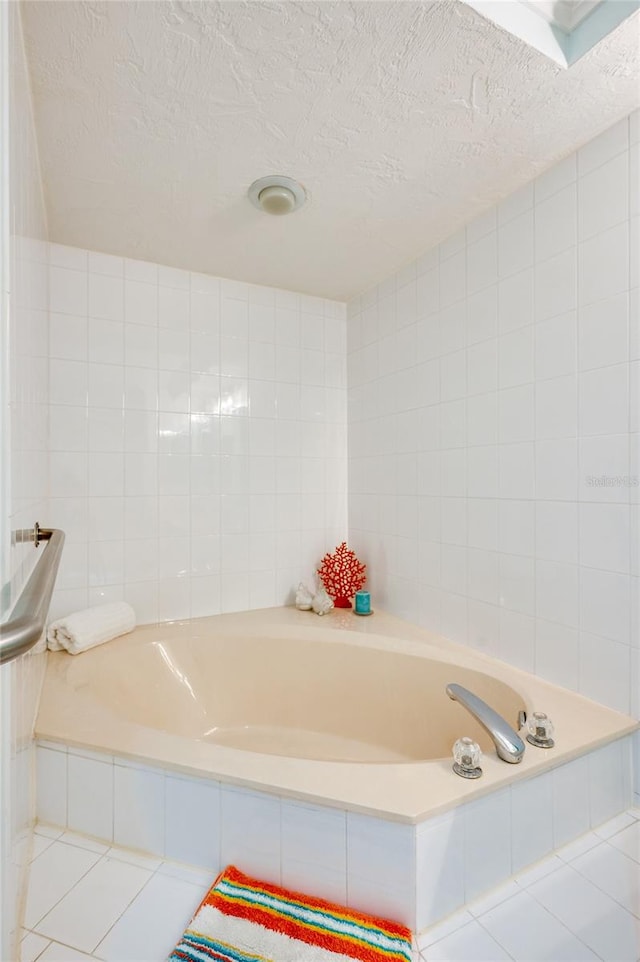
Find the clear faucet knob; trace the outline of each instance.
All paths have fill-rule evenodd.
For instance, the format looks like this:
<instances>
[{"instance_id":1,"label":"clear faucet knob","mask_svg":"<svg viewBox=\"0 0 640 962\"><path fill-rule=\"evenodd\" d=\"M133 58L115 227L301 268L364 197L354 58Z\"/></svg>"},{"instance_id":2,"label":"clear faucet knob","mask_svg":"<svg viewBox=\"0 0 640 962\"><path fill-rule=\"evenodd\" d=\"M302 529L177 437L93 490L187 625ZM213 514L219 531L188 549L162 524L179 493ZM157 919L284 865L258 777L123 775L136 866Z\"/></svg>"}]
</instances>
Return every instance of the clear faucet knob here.
<instances>
[{"instance_id":1,"label":"clear faucet knob","mask_svg":"<svg viewBox=\"0 0 640 962\"><path fill-rule=\"evenodd\" d=\"M453 747L453 756L454 760L453 769L456 774L466 778L479 778L482 774L482 770L480 766L481 752L479 745L468 737L462 737L456 741Z\"/></svg>"},{"instance_id":2,"label":"clear faucet knob","mask_svg":"<svg viewBox=\"0 0 640 962\"><path fill-rule=\"evenodd\" d=\"M534 746L544 748L552 748L555 744L553 737L554 731L554 727L552 722L545 713L539 712L533 712L528 720L528 728L527 741Z\"/></svg>"}]
</instances>

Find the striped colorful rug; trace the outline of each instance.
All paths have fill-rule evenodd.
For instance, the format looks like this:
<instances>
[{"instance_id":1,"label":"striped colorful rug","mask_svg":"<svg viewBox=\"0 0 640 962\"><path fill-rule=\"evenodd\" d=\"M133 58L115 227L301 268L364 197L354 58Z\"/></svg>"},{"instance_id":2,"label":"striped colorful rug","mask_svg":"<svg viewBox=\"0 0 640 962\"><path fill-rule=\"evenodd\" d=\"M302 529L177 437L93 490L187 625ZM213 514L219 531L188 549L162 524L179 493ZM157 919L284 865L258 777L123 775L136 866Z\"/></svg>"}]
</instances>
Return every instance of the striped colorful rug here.
<instances>
[{"instance_id":1,"label":"striped colorful rug","mask_svg":"<svg viewBox=\"0 0 640 962\"><path fill-rule=\"evenodd\" d=\"M169 962L353 962L412 962L411 931L404 926L256 880L229 866L218 878L203 901L180 941L169 958Z\"/></svg>"}]
</instances>

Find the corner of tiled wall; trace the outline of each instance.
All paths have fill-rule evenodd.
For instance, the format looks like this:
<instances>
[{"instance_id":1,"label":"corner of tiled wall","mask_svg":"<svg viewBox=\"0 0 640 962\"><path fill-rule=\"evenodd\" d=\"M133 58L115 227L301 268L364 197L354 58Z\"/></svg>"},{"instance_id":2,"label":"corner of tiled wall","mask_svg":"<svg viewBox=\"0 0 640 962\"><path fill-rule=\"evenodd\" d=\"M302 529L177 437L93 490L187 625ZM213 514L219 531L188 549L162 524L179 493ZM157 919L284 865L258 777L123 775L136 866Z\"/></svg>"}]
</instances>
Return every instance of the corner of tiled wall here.
<instances>
[{"instance_id":1,"label":"corner of tiled wall","mask_svg":"<svg viewBox=\"0 0 640 962\"><path fill-rule=\"evenodd\" d=\"M50 422L51 524L68 532L51 615L122 598L133 604L139 622L154 622L290 603L295 584L311 577L322 553L346 536L346 350L345 305L327 300L53 244L50 265Z\"/></svg>"},{"instance_id":2,"label":"corner of tiled wall","mask_svg":"<svg viewBox=\"0 0 640 962\"><path fill-rule=\"evenodd\" d=\"M348 304L349 466L350 541L370 566L372 594L390 611L639 718L639 439L640 307L639 115L636 111L404 269Z\"/></svg>"}]
</instances>

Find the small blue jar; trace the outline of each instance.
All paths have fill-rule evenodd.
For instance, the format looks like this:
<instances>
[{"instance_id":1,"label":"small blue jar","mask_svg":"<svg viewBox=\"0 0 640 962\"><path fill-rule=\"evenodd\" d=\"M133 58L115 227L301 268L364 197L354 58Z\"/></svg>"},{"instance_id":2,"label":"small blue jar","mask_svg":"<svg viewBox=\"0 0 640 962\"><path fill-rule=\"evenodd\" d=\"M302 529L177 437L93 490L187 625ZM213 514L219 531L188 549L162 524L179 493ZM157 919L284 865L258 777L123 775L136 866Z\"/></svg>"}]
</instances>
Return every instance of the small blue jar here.
<instances>
[{"instance_id":1,"label":"small blue jar","mask_svg":"<svg viewBox=\"0 0 640 962\"><path fill-rule=\"evenodd\" d=\"M355 614L366 615L371 614L370 599L370 592L361 590L355 593Z\"/></svg>"}]
</instances>

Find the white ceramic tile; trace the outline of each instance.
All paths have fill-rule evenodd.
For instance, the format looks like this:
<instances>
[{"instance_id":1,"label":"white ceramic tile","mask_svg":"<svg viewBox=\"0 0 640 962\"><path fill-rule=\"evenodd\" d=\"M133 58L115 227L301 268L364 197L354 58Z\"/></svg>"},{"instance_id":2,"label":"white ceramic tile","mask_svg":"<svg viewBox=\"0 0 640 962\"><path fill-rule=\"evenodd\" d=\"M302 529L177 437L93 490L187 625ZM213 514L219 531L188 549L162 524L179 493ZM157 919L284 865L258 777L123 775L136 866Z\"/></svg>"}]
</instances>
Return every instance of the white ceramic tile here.
<instances>
[{"instance_id":1,"label":"white ceramic tile","mask_svg":"<svg viewBox=\"0 0 640 962\"><path fill-rule=\"evenodd\" d=\"M86 316L87 310L87 276L84 272L52 266L49 272L49 294L51 311L79 316Z\"/></svg>"},{"instance_id":2,"label":"white ceramic tile","mask_svg":"<svg viewBox=\"0 0 640 962\"><path fill-rule=\"evenodd\" d=\"M630 580L627 575L583 567L580 573L580 623L583 628L593 633L627 645L630 638Z\"/></svg>"},{"instance_id":3,"label":"white ceramic tile","mask_svg":"<svg viewBox=\"0 0 640 962\"><path fill-rule=\"evenodd\" d=\"M501 279L498 286L498 316L500 333L504 333L524 327L532 323L534 319L533 307L534 303L534 273L533 268L528 268L509 277Z\"/></svg>"},{"instance_id":4,"label":"white ceramic tile","mask_svg":"<svg viewBox=\"0 0 640 962\"><path fill-rule=\"evenodd\" d=\"M111 276L93 273L88 274L88 313L90 317L108 319L116 321L124 320L124 283L122 277Z\"/></svg>"},{"instance_id":5,"label":"white ceramic tile","mask_svg":"<svg viewBox=\"0 0 640 962\"><path fill-rule=\"evenodd\" d=\"M151 328L157 327L158 321L158 290L155 283L142 282L134 279L126 279L124 289L124 314L127 326L140 325Z\"/></svg>"},{"instance_id":6,"label":"white ceramic tile","mask_svg":"<svg viewBox=\"0 0 640 962\"><path fill-rule=\"evenodd\" d=\"M576 244L577 236L577 199L575 183L571 183L562 189L554 193L552 197L537 203L535 210L535 244L536 260L542 261Z\"/></svg>"},{"instance_id":7,"label":"white ceramic tile","mask_svg":"<svg viewBox=\"0 0 640 962\"><path fill-rule=\"evenodd\" d=\"M624 222L582 242L578 248L579 304L586 305L612 296L629 289L629 230L628 223Z\"/></svg>"},{"instance_id":8,"label":"white ceramic tile","mask_svg":"<svg viewBox=\"0 0 640 962\"><path fill-rule=\"evenodd\" d=\"M416 929L419 931L449 914L464 903L464 820L455 813L447 817L435 819L420 826L417 833L416 863Z\"/></svg>"},{"instance_id":9,"label":"white ceramic tile","mask_svg":"<svg viewBox=\"0 0 640 962\"><path fill-rule=\"evenodd\" d=\"M63 833L63 829L37 821L34 830L35 835L40 836L43 838L53 840L59 839Z\"/></svg>"},{"instance_id":10,"label":"white ceramic tile","mask_svg":"<svg viewBox=\"0 0 640 962\"><path fill-rule=\"evenodd\" d=\"M629 299L627 293L621 293L586 306L581 311L579 337L579 364L581 371L620 363L626 361L629 355L628 339L629 329Z\"/></svg>"},{"instance_id":11,"label":"white ceramic tile","mask_svg":"<svg viewBox=\"0 0 640 962\"><path fill-rule=\"evenodd\" d=\"M33 932L27 932L20 942L20 962L33 962L41 956L42 952L46 949L49 944L49 939L43 937Z\"/></svg>"},{"instance_id":12,"label":"white ceramic tile","mask_svg":"<svg viewBox=\"0 0 640 962\"><path fill-rule=\"evenodd\" d=\"M577 497L578 483L578 446L575 439L559 439L557 440L541 440L536 442L536 495L538 499L552 500L575 501Z\"/></svg>"},{"instance_id":13,"label":"white ceramic tile","mask_svg":"<svg viewBox=\"0 0 640 962\"><path fill-rule=\"evenodd\" d=\"M122 409L124 394L124 369L117 365L94 363L89 363L87 367L88 395L90 406Z\"/></svg>"},{"instance_id":14,"label":"white ceramic tile","mask_svg":"<svg viewBox=\"0 0 640 962\"><path fill-rule=\"evenodd\" d=\"M340 905L345 905L347 901L347 879L345 871L338 871L310 862L304 862L289 858L282 866L282 885L291 890L303 892L318 898L326 899Z\"/></svg>"},{"instance_id":15,"label":"white ceramic tile","mask_svg":"<svg viewBox=\"0 0 640 962\"><path fill-rule=\"evenodd\" d=\"M281 809L282 841L282 857L283 873L288 863L293 861L317 865L338 872L346 873L346 816L344 812L283 801Z\"/></svg>"},{"instance_id":16,"label":"white ceramic tile","mask_svg":"<svg viewBox=\"0 0 640 962\"><path fill-rule=\"evenodd\" d=\"M78 951L60 943L51 942L45 951L39 958L40 962L93 962L94 957Z\"/></svg>"},{"instance_id":17,"label":"white ceramic tile","mask_svg":"<svg viewBox=\"0 0 640 962\"><path fill-rule=\"evenodd\" d=\"M200 888L201 891L207 891L211 886L215 879L215 875L210 871L170 861L163 861L157 869L157 873L163 875L181 880L187 882Z\"/></svg>"},{"instance_id":18,"label":"white ceramic tile","mask_svg":"<svg viewBox=\"0 0 640 962\"><path fill-rule=\"evenodd\" d=\"M587 758L580 758L554 769L551 774L553 798L553 841L556 848L565 845L578 836L588 831L590 825L588 763Z\"/></svg>"},{"instance_id":19,"label":"white ceramic tile","mask_svg":"<svg viewBox=\"0 0 640 962\"><path fill-rule=\"evenodd\" d=\"M53 839L34 833L32 842L31 857L31 861L38 857L41 853L53 843Z\"/></svg>"},{"instance_id":20,"label":"white ceramic tile","mask_svg":"<svg viewBox=\"0 0 640 962\"><path fill-rule=\"evenodd\" d=\"M223 787L220 792L221 806L221 864L237 864L249 873L278 884L281 878L280 855L281 830L280 823L280 800L276 797Z\"/></svg>"},{"instance_id":21,"label":"white ceramic tile","mask_svg":"<svg viewBox=\"0 0 640 962\"><path fill-rule=\"evenodd\" d=\"M465 806L464 812L465 834L465 900L470 901L478 897L493 886L501 882L511 874L511 820L510 797L508 791L502 791ZM500 832L495 830L499 824Z\"/></svg>"},{"instance_id":22,"label":"white ceramic tile","mask_svg":"<svg viewBox=\"0 0 640 962\"><path fill-rule=\"evenodd\" d=\"M218 785L196 780L185 780L167 776L165 780L165 799L166 811L164 852L167 857L195 865L201 865L218 872L220 865L220 801Z\"/></svg>"},{"instance_id":23,"label":"white ceramic tile","mask_svg":"<svg viewBox=\"0 0 640 962\"><path fill-rule=\"evenodd\" d=\"M49 349L50 357L78 361L87 360L87 322L85 317L51 312L49 320Z\"/></svg>"},{"instance_id":24,"label":"white ceramic tile","mask_svg":"<svg viewBox=\"0 0 640 962\"><path fill-rule=\"evenodd\" d=\"M577 332L576 311L570 311L540 322L535 325L535 371L537 380L572 374L576 369L576 354Z\"/></svg>"},{"instance_id":25,"label":"white ceramic tile","mask_svg":"<svg viewBox=\"0 0 640 962\"><path fill-rule=\"evenodd\" d=\"M527 869L516 874L513 880L520 889L527 888L536 882L556 871L564 865L564 861L554 854L542 859Z\"/></svg>"},{"instance_id":26,"label":"white ceramic tile","mask_svg":"<svg viewBox=\"0 0 640 962\"><path fill-rule=\"evenodd\" d=\"M91 952L106 934L151 876L148 871L104 857L84 876L37 925L38 932L82 951Z\"/></svg>"},{"instance_id":27,"label":"white ceramic tile","mask_svg":"<svg viewBox=\"0 0 640 962\"><path fill-rule=\"evenodd\" d=\"M497 282L498 268L498 254L497 235L494 231L473 242L467 244L467 290L470 295Z\"/></svg>"},{"instance_id":28,"label":"white ceramic tile","mask_svg":"<svg viewBox=\"0 0 640 962\"><path fill-rule=\"evenodd\" d=\"M52 404L68 404L82 406L87 403L87 366L83 362L66 360L50 359L49 364L50 400Z\"/></svg>"},{"instance_id":29,"label":"white ceramic tile","mask_svg":"<svg viewBox=\"0 0 640 962\"><path fill-rule=\"evenodd\" d=\"M499 336L499 387L504 388L527 383L533 380L533 361L534 329L530 326Z\"/></svg>"},{"instance_id":30,"label":"white ceramic tile","mask_svg":"<svg viewBox=\"0 0 640 962\"><path fill-rule=\"evenodd\" d=\"M548 621L553 621L571 627L576 627L579 622L579 579L577 566L547 561L536 561L536 613L538 617Z\"/></svg>"},{"instance_id":31,"label":"white ceramic tile","mask_svg":"<svg viewBox=\"0 0 640 962\"><path fill-rule=\"evenodd\" d=\"M164 780L163 776L151 771L115 765L114 772L114 840L117 844L159 855L163 854L164 842Z\"/></svg>"},{"instance_id":32,"label":"white ceramic tile","mask_svg":"<svg viewBox=\"0 0 640 962\"><path fill-rule=\"evenodd\" d=\"M142 868L150 872L154 872L160 869L164 863L161 859L139 853L135 851L118 847L113 847L108 850L109 858Z\"/></svg>"},{"instance_id":33,"label":"white ceramic tile","mask_svg":"<svg viewBox=\"0 0 640 962\"><path fill-rule=\"evenodd\" d=\"M500 604L506 609L528 615L533 616L535 612L534 587L534 559L513 555L501 555L499 566L500 588Z\"/></svg>"},{"instance_id":34,"label":"white ceramic tile","mask_svg":"<svg viewBox=\"0 0 640 962\"><path fill-rule=\"evenodd\" d=\"M579 420L580 432L582 436L624 433L628 430L629 420L629 401L628 370L626 365L614 365L610 367L584 372L579 377Z\"/></svg>"},{"instance_id":35,"label":"white ceramic tile","mask_svg":"<svg viewBox=\"0 0 640 962\"><path fill-rule=\"evenodd\" d=\"M513 387L499 392L498 407L498 426L499 440L503 443L509 443L533 440L535 433L534 425L535 417L535 402L533 385L524 385L517 387Z\"/></svg>"},{"instance_id":36,"label":"white ceramic tile","mask_svg":"<svg viewBox=\"0 0 640 962\"><path fill-rule=\"evenodd\" d=\"M110 841L113 837L113 765L91 760L73 755L68 755L68 827L75 831Z\"/></svg>"},{"instance_id":37,"label":"white ceramic tile","mask_svg":"<svg viewBox=\"0 0 640 962\"><path fill-rule=\"evenodd\" d=\"M472 959L476 962L498 962L498 960L507 960L511 958L478 922L473 921L441 940L427 947L422 953L422 957L425 962L468 962Z\"/></svg>"},{"instance_id":38,"label":"white ceramic tile","mask_svg":"<svg viewBox=\"0 0 640 962\"><path fill-rule=\"evenodd\" d=\"M567 866L532 886L529 891L545 908L572 931L579 933L580 940L602 959L634 960L638 953L637 921L619 905L571 868Z\"/></svg>"},{"instance_id":39,"label":"white ceramic tile","mask_svg":"<svg viewBox=\"0 0 640 962\"><path fill-rule=\"evenodd\" d=\"M122 364L124 360L124 332L122 322L95 318L90 318L88 324L88 360L105 363Z\"/></svg>"},{"instance_id":40,"label":"white ceramic tile","mask_svg":"<svg viewBox=\"0 0 640 962\"><path fill-rule=\"evenodd\" d=\"M624 713L628 713L630 709L629 704L630 652L629 646L585 632L580 633L580 676L579 689L581 693L592 699ZM606 672L602 669L606 664Z\"/></svg>"},{"instance_id":41,"label":"white ceramic tile","mask_svg":"<svg viewBox=\"0 0 640 962\"><path fill-rule=\"evenodd\" d=\"M608 845L604 844L596 847L573 861L572 867L627 910L640 918L640 865L620 851Z\"/></svg>"},{"instance_id":42,"label":"white ceramic tile","mask_svg":"<svg viewBox=\"0 0 640 962\"><path fill-rule=\"evenodd\" d=\"M492 338L467 349L467 390L469 395L475 395L495 390L498 385L498 339Z\"/></svg>"},{"instance_id":43,"label":"white ceramic tile","mask_svg":"<svg viewBox=\"0 0 640 962\"><path fill-rule=\"evenodd\" d=\"M533 899L527 892L523 892L482 916L482 925L508 953L514 959L541 962L553 962L595 959L598 958L562 924Z\"/></svg>"},{"instance_id":44,"label":"white ceramic tile","mask_svg":"<svg viewBox=\"0 0 640 962\"><path fill-rule=\"evenodd\" d=\"M412 826L384 821L373 817L351 813L347 813L347 862L349 877L356 876L362 879L370 879L390 887L406 888L407 882L415 870L414 830Z\"/></svg>"},{"instance_id":45,"label":"white ceramic tile","mask_svg":"<svg viewBox=\"0 0 640 962\"><path fill-rule=\"evenodd\" d=\"M626 785L624 765L628 760L625 749L625 741L617 740L589 754L588 758L589 770L590 815L592 828L596 827L624 810L630 802L630 791Z\"/></svg>"},{"instance_id":46,"label":"white ceramic tile","mask_svg":"<svg viewBox=\"0 0 640 962\"><path fill-rule=\"evenodd\" d=\"M536 556L540 559L575 564L578 560L578 506L570 502L539 501L536 506Z\"/></svg>"},{"instance_id":47,"label":"white ceramic tile","mask_svg":"<svg viewBox=\"0 0 640 962\"><path fill-rule=\"evenodd\" d=\"M630 535L630 515L628 506L620 504L587 504L580 504L580 560L581 564L613 571L624 572L629 571Z\"/></svg>"},{"instance_id":48,"label":"white ceramic tile","mask_svg":"<svg viewBox=\"0 0 640 962\"><path fill-rule=\"evenodd\" d=\"M552 778L548 773L536 778L518 782L512 786L511 793L512 808L511 813L512 843L512 871L516 872L537 861L550 852L553 846Z\"/></svg>"},{"instance_id":49,"label":"white ceramic tile","mask_svg":"<svg viewBox=\"0 0 640 962\"><path fill-rule=\"evenodd\" d=\"M109 962L118 962L125 958L135 959L139 962L151 962L168 956L180 938L205 893L200 888L185 881L157 874L150 879L116 922L96 950L98 957Z\"/></svg>"},{"instance_id":50,"label":"white ceramic tile","mask_svg":"<svg viewBox=\"0 0 640 962\"><path fill-rule=\"evenodd\" d=\"M584 501L628 502L630 489L625 482L618 480L629 474L630 463L629 434L614 435L586 438L580 441L580 480L579 497Z\"/></svg>"},{"instance_id":51,"label":"white ceramic tile","mask_svg":"<svg viewBox=\"0 0 640 962\"><path fill-rule=\"evenodd\" d=\"M468 448L466 453L467 477L466 493L471 497L497 497L499 486L499 468L498 445L484 445L473 448ZM442 475L443 487L450 495L463 496L465 492L464 483L464 476L461 468L464 464L464 451L461 457L450 463L451 470L445 473L445 463L443 458L443 470Z\"/></svg>"},{"instance_id":52,"label":"white ceramic tile","mask_svg":"<svg viewBox=\"0 0 640 962\"><path fill-rule=\"evenodd\" d=\"M347 881L347 904L356 910L363 905L369 906L370 914L383 918L392 919L411 928L415 912L415 891L410 884L404 885L384 885L375 879L349 875Z\"/></svg>"},{"instance_id":53,"label":"white ceramic tile","mask_svg":"<svg viewBox=\"0 0 640 962\"><path fill-rule=\"evenodd\" d=\"M101 855L106 854L109 849L109 846L86 836L67 830L59 837L59 841L63 843L76 846Z\"/></svg>"},{"instance_id":54,"label":"white ceramic tile","mask_svg":"<svg viewBox=\"0 0 640 962\"><path fill-rule=\"evenodd\" d=\"M501 500L498 505L499 519L499 547L501 551L514 554L527 555L533 554L534 546L534 530L535 520L533 503L525 500L505 501Z\"/></svg>"},{"instance_id":55,"label":"white ceramic tile","mask_svg":"<svg viewBox=\"0 0 640 962\"><path fill-rule=\"evenodd\" d=\"M575 250L569 249L538 264L535 273L535 319L539 321L571 311L577 306L577 262Z\"/></svg>"},{"instance_id":56,"label":"white ceramic tile","mask_svg":"<svg viewBox=\"0 0 640 962\"><path fill-rule=\"evenodd\" d=\"M26 927L33 928L76 884L101 857L96 853L92 853L74 846L65 845L59 842L55 842L32 863L29 874L29 884L25 910L24 923Z\"/></svg>"},{"instance_id":57,"label":"white ceramic tile","mask_svg":"<svg viewBox=\"0 0 640 962\"><path fill-rule=\"evenodd\" d=\"M535 422L536 438L541 440L565 438L575 438L578 433L578 379L574 374L537 382L535 386Z\"/></svg>"},{"instance_id":58,"label":"white ceramic tile","mask_svg":"<svg viewBox=\"0 0 640 962\"><path fill-rule=\"evenodd\" d=\"M433 926L429 927L422 932L418 933L417 937L418 947L422 953L431 945L442 940L448 936L462 928L473 920L473 916L465 909L463 909L453 913L445 919Z\"/></svg>"},{"instance_id":59,"label":"white ceramic tile","mask_svg":"<svg viewBox=\"0 0 640 962\"><path fill-rule=\"evenodd\" d=\"M514 880L512 879L502 884L497 886L491 890L485 895L468 903L466 911L474 918L479 918L484 914L520 892L520 889Z\"/></svg>"},{"instance_id":60,"label":"white ceramic tile","mask_svg":"<svg viewBox=\"0 0 640 962\"><path fill-rule=\"evenodd\" d=\"M573 841L563 846L556 852L556 856L563 861L567 863L572 862L573 860L601 843L602 839L593 832L588 832Z\"/></svg>"},{"instance_id":61,"label":"white ceramic tile","mask_svg":"<svg viewBox=\"0 0 640 962\"><path fill-rule=\"evenodd\" d=\"M640 820L635 822L613 836L609 840L610 844L637 862L640 862Z\"/></svg>"},{"instance_id":62,"label":"white ceramic tile","mask_svg":"<svg viewBox=\"0 0 640 962\"><path fill-rule=\"evenodd\" d=\"M67 821L67 752L54 751L38 746L36 750L36 783L37 789L36 806L38 820L66 827Z\"/></svg>"},{"instance_id":63,"label":"white ceramic tile","mask_svg":"<svg viewBox=\"0 0 640 962\"><path fill-rule=\"evenodd\" d=\"M161 328L167 328L180 331L188 331L189 323L190 301L188 290L176 287L163 286L161 279L161 285L158 290L158 323Z\"/></svg>"},{"instance_id":64,"label":"white ceramic tile","mask_svg":"<svg viewBox=\"0 0 640 962\"><path fill-rule=\"evenodd\" d=\"M629 162L628 153L624 152L579 179L578 184L578 203L579 235L581 241L600 233L627 219L629 210Z\"/></svg>"}]
</instances>

